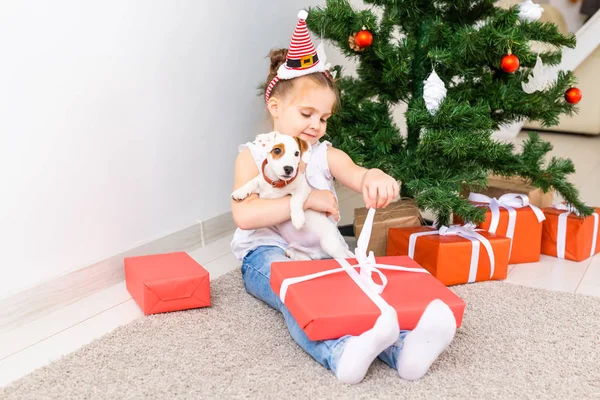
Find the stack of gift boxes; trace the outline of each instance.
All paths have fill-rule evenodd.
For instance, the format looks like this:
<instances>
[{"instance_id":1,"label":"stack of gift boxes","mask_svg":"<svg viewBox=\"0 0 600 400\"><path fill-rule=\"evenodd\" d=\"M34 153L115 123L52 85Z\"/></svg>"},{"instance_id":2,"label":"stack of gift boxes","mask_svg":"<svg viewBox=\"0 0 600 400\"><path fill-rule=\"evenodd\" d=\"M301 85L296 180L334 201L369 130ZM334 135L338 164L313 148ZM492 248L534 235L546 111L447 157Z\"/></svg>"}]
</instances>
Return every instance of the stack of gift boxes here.
<instances>
[{"instance_id":1,"label":"stack of gift boxes","mask_svg":"<svg viewBox=\"0 0 600 400\"><path fill-rule=\"evenodd\" d=\"M490 186L483 193L465 193L475 205L486 209L485 222L475 226L455 218L451 226L438 229L424 225L423 219L413 200L402 199L383 210L356 209L355 214L355 234L359 237L354 259L335 259L275 262L271 266L270 285L311 340L335 339L347 335L358 335L372 328L378 317L389 307L395 309L401 329L413 330L429 302L439 298L448 305L454 314L457 327L461 326L466 304L448 286L475 282L506 279L509 264L538 262L541 254L577 261L583 260L599 252L597 239L599 226L598 211L588 218L580 218L576 211L562 204L552 205L552 194L546 194L521 182L490 179ZM127 287L146 314L210 306L210 282L208 272L183 252L169 254L127 258L125 264Z\"/></svg>"},{"instance_id":2,"label":"stack of gift boxes","mask_svg":"<svg viewBox=\"0 0 600 400\"><path fill-rule=\"evenodd\" d=\"M455 316L457 327L461 326L466 304L448 286L475 282L506 279L510 264L538 262L541 254L579 261L599 252L597 241L598 229L598 215L583 219L563 205L552 205L552 195L531 187L522 182L498 180L500 185L491 180L487 192L466 194L475 205L486 209L486 221L475 226L455 218L452 226L435 229L425 225L413 200L401 200L387 208L388 215L377 217L373 210L359 209L355 211L355 232L358 236L357 259L278 262L271 265L271 286L311 340L333 339L348 334L357 335L371 328L386 304L396 309L401 329L413 329L426 306L434 299L442 299L452 310ZM370 259L366 256L367 250L373 252Z\"/></svg>"},{"instance_id":3,"label":"stack of gift boxes","mask_svg":"<svg viewBox=\"0 0 600 400\"><path fill-rule=\"evenodd\" d=\"M451 308L456 319L456 326L460 327L466 305L448 286L476 282L505 279L511 264L538 262L541 254L556 255L557 248L564 244L564 251L558 254L568 259L580 259L582 252L589 256L598 252L594 232L598 231L597 217L582 219L562 206L552 205L553 195L514 180L491 179L485 193L465 193L476 206L486 208L485 222L475 226L455 218L454 225L437 229L424 225L421 215L413 200L401 200L380 211L361 209L355 210L355 233L358 238L356 253L357 259L276 262L271 265L271 286L311 340L333 339L346 335L357 335L370 328L383 310L382 303L391 306L396 310L400 326L404 329L413 329L425 308L433 299L441 299ZM369 252L373 252L371 260L365 255ZM560 214L564 223L557 223Z\"/></svg>"},{"instance_id":4,"label":"stack of gift boxes","mask_svg":"<svg viewBox=\"0 0 600 400\"><path fill-rule=\"evenodd\" d=\"M481 193L465 193L473 204L486 209L485 221L475 226L455 217L451 227L443 227L439 230L426 226L395 228L389 228L386 255L391 256L408 255L447 286L489 280L501 280L506 279L509 265L538 262L541 254L576 261L582 261L598 253L598 211L588 218L581 218L577 211L563 204L552 204L552 196L515 179L511 180L490 179L490 187Z\"/></svg>"}]
</instances>

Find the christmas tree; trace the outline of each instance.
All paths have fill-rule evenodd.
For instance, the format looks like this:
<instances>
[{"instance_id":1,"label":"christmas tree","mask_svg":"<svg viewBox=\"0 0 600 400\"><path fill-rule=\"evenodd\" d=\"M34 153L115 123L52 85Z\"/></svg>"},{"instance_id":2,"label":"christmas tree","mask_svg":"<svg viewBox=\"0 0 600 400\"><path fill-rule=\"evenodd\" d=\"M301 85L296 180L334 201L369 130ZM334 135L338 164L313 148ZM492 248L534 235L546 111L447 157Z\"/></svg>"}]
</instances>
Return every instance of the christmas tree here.
<instances>
[{"instance_id":1,"label":"christmas tree","mask_svg":"<svg viewBox=\"0 0 600 400\"><path fill-rule=\"evenodd\" d=\"M561 35L554 24L538 22L542 9L530 1L504 9L495 6L493 1L364 0L371 7L357 11L345 0L327 0L326 5L309 9L308 26L314 35L336 44L344 55L357 60L357 76L345 76L340 66L334 67L340 90L340 109L329 121L326 139L345 152L358 164L368 168L380 168L401 181L401 195L415 198L418 208L433 210L438 225L449 224L453 212L468 221L479 222L484 219L484 209L475 207L460 193L465 186L473 190L486 186L488 174L522 177L546 192L552 188L583 215L589 215L594 211L579 200L577 190L566 178L575 170L571 160L558 158L545 159L552 146L532 132L519 151L512 144L494 140L492 134L501 125L524 119L536 120L547 126L556 125L561 113L572 114L577 111L567 92L573 93L575 80L572 72L558 71L554 80L547 80L552 68L560 63L562 46L574 48L575 37ZM400 101L407 104L406 119L407 131L402 133L392 119L391 111ZM537 53L532 49L534 42L550 45L550 49Z\"/></svg>"}]
</instances>

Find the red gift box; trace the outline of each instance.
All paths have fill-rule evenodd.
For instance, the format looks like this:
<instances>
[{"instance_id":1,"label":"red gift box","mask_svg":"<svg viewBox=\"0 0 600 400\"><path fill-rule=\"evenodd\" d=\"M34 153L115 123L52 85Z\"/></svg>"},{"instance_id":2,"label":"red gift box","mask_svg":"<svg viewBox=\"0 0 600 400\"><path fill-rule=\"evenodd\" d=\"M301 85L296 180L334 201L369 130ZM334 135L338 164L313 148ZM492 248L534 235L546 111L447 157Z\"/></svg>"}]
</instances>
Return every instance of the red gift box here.
<instances>
[{"instance_id":1,"label":"red gift box","mask_svg":"<svg viewBox=\"0 0 600 400\"><path fill-rule=\"evenodd\" d=\"M595 212L591 216L584 218L579 217L573 208L562 204L557 204L552 207L548 207L543 209L546 216L543 226L542 249L542 254L579 262L584 260L600 252L600 244L598 240L599 220L600 208L595 208Z\"/></svg>"},{"instance_id":2,"label":"red gift box","mask_svg":"<svg viewBox=\"0 0 600 400\"><path fill-rule=\"evenodd\" d=\"M381 314L381 310L376 304L347 272L340 268L340 263L334 259L322 260L275 262L271 264L271 287L275 293L279 294L287 308L310 340L323 340L340 338L345 335L359 335L372 328L376 320ZM414 329L428 304L435 299L440 299L450 307L456 319L457 327L461 326L466 303L409 257L376 257L374 267L384 273L387 279L387 284L380 297L397 311L400 329L407 330ZM334 270L338 272L295 283L293 278L301 277ZM355 259L346 259L348 263L354 267L359 263ZM386 265L390 267L399 266L407 270L387 270Z\"/></svg>"},{"instance_id":3,"label":"red gift box","mask_svg":"<svg viewBox=\"0 0 600 400\"><path fill-rule=\"evenodd\" d=\"M185 252L175 252L171 253L125 258L124 262L126 285L129 292L146 315L174 311L211 306L210 293L210 278L208 272Z\"/></svg>"},{"instance_id":4,"label":"red gift box","mask_svg":"<svg viewBox=\"0 0 600 400\"><path fill-rule=\"evenodd\" d=\"M393 256L408 255L421 265L445 285L449 286L479 281L496 280L502 280L507 278L510 239L481 230L475 230L470 227L453 226L443 227L438 231L430 227L390 228L388 236L387 256Z\"/></svg>"},{"instance_id":5,"label":"red gift box","mask_svg":"<svg viewBox=\"0 0 600 400\"><path fill-rule=\"evenodd\" d=\"M542 223L545 217L541 209L529 203L528 195L511 193L504 195L497 199L476 193L471 193L468 198L477 206L489 207L485 221L477 226L494 234L511 238L509 257L509 264L513 264L537 262L540 260L542 233ZM454 217L454 223L462 223L460 218Z\"/></svg>"}]
</instances>

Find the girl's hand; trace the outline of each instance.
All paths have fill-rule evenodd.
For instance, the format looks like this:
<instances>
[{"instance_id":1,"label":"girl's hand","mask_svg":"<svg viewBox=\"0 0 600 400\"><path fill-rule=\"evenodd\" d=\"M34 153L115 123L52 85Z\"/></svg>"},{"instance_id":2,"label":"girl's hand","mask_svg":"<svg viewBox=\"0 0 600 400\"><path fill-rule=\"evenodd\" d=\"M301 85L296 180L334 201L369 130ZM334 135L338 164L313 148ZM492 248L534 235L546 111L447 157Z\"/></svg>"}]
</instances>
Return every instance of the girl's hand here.
<instances>
[{"instance_id":1,"label":"girl's hand","mask_svg":"<svg viewBox=\"0 0 600 400\"><path fill-rule=\"evenodd\" d=\"M364 202L367 208L384 208L399 195L399 186L396 180L379 169L369 169L363 177L362 190Z\"/></svg>"},{"instance_id":2,"label":"girl's hand","mask_svg":"<svg viewBox=\"0 0 600 400\"><path fill-rule=\"evenodd\" d=\"M312 190L304 204L304 209L310 209L321 212L325 212L327 216L333 215L336 222L339 221L339 213L337 201L335 195L331 191L327 190Z\"/></svg>"}]
</instances>

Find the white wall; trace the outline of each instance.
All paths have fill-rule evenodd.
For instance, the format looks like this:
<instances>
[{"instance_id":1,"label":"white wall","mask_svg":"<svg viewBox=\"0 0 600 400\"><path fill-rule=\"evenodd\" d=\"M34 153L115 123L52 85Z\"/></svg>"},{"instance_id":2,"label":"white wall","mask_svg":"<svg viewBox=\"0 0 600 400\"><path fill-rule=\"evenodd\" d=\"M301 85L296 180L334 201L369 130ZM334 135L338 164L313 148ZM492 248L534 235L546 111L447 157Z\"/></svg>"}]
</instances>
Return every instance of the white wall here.
<instances>
[{"instance_id":1,"label":"white wall","mask_svg":"<svg viewBox=\"0 0 600 400\"><path fill-rule=\"evenodd\" d=\"M230 210L229 197L237 146L268 127L262 99L256 96L258 83L266 78L269 62L264 58L271 47L288 46L299 8L322 3L304 0L268 1L227 0L209 3L197 0L113 0L90 2L67 0L56 2L31 2L7 1L0 3L0 194L0 297L4 297L52 278L83 267Z\"/></svg>"}]
</instances>

